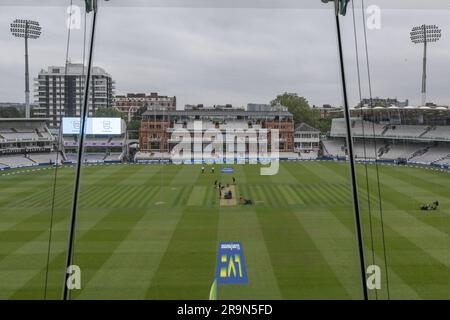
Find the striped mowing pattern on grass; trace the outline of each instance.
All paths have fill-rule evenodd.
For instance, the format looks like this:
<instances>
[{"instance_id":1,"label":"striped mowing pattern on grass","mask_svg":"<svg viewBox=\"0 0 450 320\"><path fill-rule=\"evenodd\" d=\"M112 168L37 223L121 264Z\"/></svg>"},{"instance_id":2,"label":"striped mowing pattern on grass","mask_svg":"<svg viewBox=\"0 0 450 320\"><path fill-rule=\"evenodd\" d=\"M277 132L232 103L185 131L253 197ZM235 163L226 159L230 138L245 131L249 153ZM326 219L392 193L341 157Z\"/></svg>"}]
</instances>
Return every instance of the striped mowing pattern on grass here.
<instances>
[{"instance_id":1,"label":"striped mowing pattern on grass","mask_svg":"<svg viewBox=\"0 0 450 320\"><path fill-rule=\"evenodd\" d=\"M221 241L241 241L245 249L249 285L219 286L219 299L300 299L304 298L357 299L362 298L348 167L346 163L326 162L282 162L277 176L260 176L258 165L236 165L233 174L221 173L219 164L213 174L208 167L202 175L199 165L95 165L83 167L82 174L74 261L82 270L82 289L73 293L73 298L91 299L106 298L160 299L173 298L207 299L214 275L217 244ZM382 269L382 288L375 297L383 299L387 297L385 261L388 266L391 299L450 298L450 258L448 249L450 245L450 186L447 173L419 168L380 166L381 192L386 249L386 256L383 251L381 232L381 219L375 167L368 165L368 188L363 164L357 166L364 236L366 264L378 264ZM31 170L14 170L0 178L0 299L43 299L54 169L40 168ZM74 168L66 167L58 170L51 249L47 298L59 299L62 284L68 225L73 189ZM232 183L232 177L236 178L238 195L254 201L252 206L219 207L219 191L213 186L216 180L223 184ZM438 200L442 204L437 212L424 213L417 209L420 203Z\"/></svg>"}]
</instances>

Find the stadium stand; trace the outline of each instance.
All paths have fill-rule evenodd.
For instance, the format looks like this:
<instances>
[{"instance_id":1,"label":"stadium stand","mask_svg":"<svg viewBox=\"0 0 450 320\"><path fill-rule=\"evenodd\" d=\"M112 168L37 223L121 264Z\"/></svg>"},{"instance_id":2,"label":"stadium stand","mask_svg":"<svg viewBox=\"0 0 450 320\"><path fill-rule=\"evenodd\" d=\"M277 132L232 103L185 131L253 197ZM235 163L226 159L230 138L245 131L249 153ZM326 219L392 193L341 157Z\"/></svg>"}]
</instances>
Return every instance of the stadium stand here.
<instances>
[{"instance_id":1,"label":"stadium stand","mask_svg":"<svg viewBox=\"0 0 450 320\"><path fill-rule=\"evenodd\" d=\"M36 154L32 153L33 154L27 154L26 157L30 160L35 163L41 164L48 163L56 163L58 161L64 160L63 159L62 155L55 152L51 152L53 153Z\"/></svg>"},{"instance_id":2,"label":"stadium stand","mask_svg":"<svg viewBox=\"0 0 450 320\"><path fill-rule=\"evenodd\" d=\"M439 165L450 165L450 155L449 155L445 157L444 157L439 160L435 161L434 164Z\"/></svg>"},{"instance_id":3,"label":"stadium stand","mask_svg":"<svg viewBox=\"0 0 450 320\"><path fill-rule=\"evenodd\" d=\"M413 125L389 125L391 124L384 125L375 123L357 118L351 118L351 126L353 137L366 137L389 138L412 139L416 139L423 138L423 140L437 140L450 141L450 126ZM344 119L332 119L332 127L330 133L330 137L345 137L346 133Z\"/></svg>"},{"instance_id":4,"label":"stadium stand","mask_svg":"<svg viewBox=\"0 0 450 320\"><path fill-rule=\"evenodd\" d=\"M55 151L55 139L49 130L46 125L46 119L35 118L31 119L20 118L20 119L11 118L3 119L0 119L0 168L11 167L17 167L30 166L42 164L55 163L57 159L62 160L63 156L58 157Z\"/></svg>"},{"instance_id":5,"label":"stadium stand","mask_svg":"<svg viewBox=\"0 0 450 320\"><path fill-rule=\"evenodd\" d=\"M0 164L4 167L15 167L32 166L36 164L36 163L25 157L25 155L16 155L14 156L4 156L0 157Z\"/></svg>"},{"instance_id":6,"label":"stadium stand","mask_svg":"<svg viewBox=\"0 0 450 320\"><path fill-rule=\"evenodd\" d=\"M450 141L450 126L432 126L429 131L428 131L421 137L426 138L427 138L435 140L439 140Z\"/></svg>"},{"instance_id":7,"label":"stadium stand","mask_svg":"<svg viewBox=\"0 0 450 320\"><path fill-rule=\"evenodd\" d=\"M352 118L351 121L355 157L360 159L365 157L369 159L394 160L403 159L416 163L427 164L446 164L450 163L450 144L446 142L450 140L450 126L437 126L425 123L419 124L382 124L365 120L361 118ZM333 156L345 156L345 135L346 137L345 123L344 119L332 119L332 125L328 139L322 141L323 151L324 155ZM408 122L413 122L410 118Z\"/></svg>"},{"instance_id":8,"label":"stadium stand","mask_svg":"<svg viewBox=\"0 0 450 320\"><path fill-rule=\"evenodd\" d=\"M355 120L351 120L352 129L354 134L360 136L364 135L368 136L374 136L372 135L378 136L382 135L385 131L385 126L377 124L367 121L363 121L359 119Z\"/></svg>"},{"instance_id":9,"label":"stadium stand","mask_svg":"<svg viewBox=\"0 0 450 320\"><path fill-rule=\"evenodd\" d=\"M374 123L357 118L351 118L351 128L353 136L373 136L375 132L375 136L382 136L386 129L386 126L378 124L374 124ZM344 119L337 118L332 120L332 126L331 130L330 135L334 137L346 137L346 130L345 123Z\"/></svg>"},{"instance_id":10,"label":"stadium stand","mask_svg":"<svg viewBox=\"0 0 450 320\"><path fill-rule=\"evenodd\" d=\"M106 154L104 158L104 161L120 161L123 157L123 153L109 153L111 154Z\"/></svg>"},{"instance_id":11,"label":"stadium stand","mask_svg":"<svg viewBox=\"0 0 450 320\"><path fill-rule=\"evenodd\" d=\"M65 153L65 157L67 161L71 162L75 162L77 159L77 154L75 153Z\"/></svg>"},{"instance_id":12,"label":"stadium stand","mask_svg":"<svg viewBox=\"0 0 450 320\"><path fill-rule=\"evenodd\" d=\"M45 123L45 119L19 119L12 118L8 119L0 119L0 154L16 154L32 152L50 152L53 148L54 139L47 127Z\"/></svg>"},{"instance_id":13,"label":"stadium stand","mask_svg":"<svg viewBox=\"0 0 450 320\"><path fill-rule=\"evenodd\" d=\"M429 127L430 126L412 125L390 125L392 126L388 126L386 131L383 136L387 137L408 138L420 138L426 131Z\"/></svg>"},{"instance_id":14,"label":"stadium stand","mask_svg":"<svg viewBox=\"0 0 450 320\"><path fill-rule=\"evenodd\" d=\"M126 154L127 148L126 128L126 124L122 119L121 134L86 134L83 141L84 147L83 162L121 161ZM71 134L63 134L62 143L66 160L66 161L75 163L78 159L77 155L79 142L79 135L70 133Z\"/></svg>"},{"instance_id":15,"label":"stadium stand","mask_svg":"<svg viewBox=\"0 0 450 320\"><path fill-rule=\"evenodd\" d=\"M450 149L446 146L432 146L426 148L426 152L413 156L410 160L420 163L430 164L436 162L449 156L450 154Z\"/></svg>"},{"instance_id":16,"label":"stadium stand","mask_svg":"<svg viewBox=\"0 0 450 320\"><path fill-rule=\"evenodd\" d=\"M327 156L337 156L342 157L346 155L345 148L345 140L343 139L324 139L326 140L322 140L322 144L324 153Z\"/></svg>"},{"instance_id":17,"label":"stadium stand","mask_svg":"<svg viewBox=\"0 0 450 320\"><path fill-rule=\"evenodd\" d=\"M88 153L83 155L83 162L93 163L98 162L103 162L107 156L107 154L105 153ZM66 153L66 160L70 162L76 163L78 158L78 157L77 153Z\"/></svg>"},{"instance_id":18,"label":"stadium stand","mask_svg":"<svg viewBox=\"0 0 450 320\"><path fill-rule=\"evenodd\" d=\"M317 158L317 152L311 151L309 152L280 152L280 154L279 154L281 159L287 158L290 159L313 159Z\"/></svg>"},{"instance_id":19,"label":"stadium stand","mask_svg":"<svg viewBox=\"0 0 450 320\"><path fill-rule=\"evenodd\" d=\"M382 147L374 142L373 140L366 140L368 141L360 142L355 142L354 145L354 150L355 158L360 159L362 158L367 159L372 159L379 158L379 151Z\"/></svg>"},{"instance_id":20,"label":"stadium stand","mask_svg":"<svg viewBox=\"0 0 450 320\"><path fill-rule=\"evenodd\" d=\"M426 148L426 144L420 144L414 143L416 144L403 143L399 141L394 144L390 144L387 148L385 153L380 157L383 159L388 159L393 160L401 158L404 159L411 159L415 153L419 150L424 150L422 149Z\"/></svg>"},{"instance_id":21,"label":"stadium stand","mask_svg":"<svg viewBox=\"0 0 450 320\"><path fill-rule=\"evenodd\" d=\"M134 159L135 161L150 160L168 159L170 158L170 154L167 152L137 152Z\"/></svg>"},{"instance_id":22,"label":"stadium stand","mask_svg":"<svg viewBox=\"0 0 450 320\"><path fill-rule=\"evenodd\" d=\"M113 161L120 161L122 160L124 156L124 152L87 152L89 153L84 153L83 157L83 161L86 162L92 162ZM78 158L78 156L77 152L71 151L73 152L69 152L65 153L65 160L69 162L76 162Z\"/></svg>"},{"instance_id":23,"label":"stadium stand","mask_svg":"<svg viewBox=\"0 0 450 320\"><path fill-rule=\"evenodd\" d=\"M344 119L334 119L333 118L332 123L330 134L331 137L345 137L346 134L345 125Z\"/></svg>"}]
</instances>

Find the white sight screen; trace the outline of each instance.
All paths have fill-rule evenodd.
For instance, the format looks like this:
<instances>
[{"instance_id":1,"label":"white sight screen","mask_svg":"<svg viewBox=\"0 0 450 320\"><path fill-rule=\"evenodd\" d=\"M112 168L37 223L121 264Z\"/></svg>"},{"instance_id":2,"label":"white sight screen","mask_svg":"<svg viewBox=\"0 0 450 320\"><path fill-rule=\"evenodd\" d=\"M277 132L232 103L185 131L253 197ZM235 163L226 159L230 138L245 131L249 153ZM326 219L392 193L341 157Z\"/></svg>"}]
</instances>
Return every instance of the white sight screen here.
<instances>
[{"instance_id":1,"label":"white sight screen","mask_svg":"<svg viewBox=\"0 0 450 320\"><path fill-rule=\"evenodd\" d=\"M85 133L91 135L119 135L122 133L121 126L121 118L87 118ZM81 125L80 122L80 118L63 118L63 134L80 134L80 129Z\"/></svg>"}]
</instances>

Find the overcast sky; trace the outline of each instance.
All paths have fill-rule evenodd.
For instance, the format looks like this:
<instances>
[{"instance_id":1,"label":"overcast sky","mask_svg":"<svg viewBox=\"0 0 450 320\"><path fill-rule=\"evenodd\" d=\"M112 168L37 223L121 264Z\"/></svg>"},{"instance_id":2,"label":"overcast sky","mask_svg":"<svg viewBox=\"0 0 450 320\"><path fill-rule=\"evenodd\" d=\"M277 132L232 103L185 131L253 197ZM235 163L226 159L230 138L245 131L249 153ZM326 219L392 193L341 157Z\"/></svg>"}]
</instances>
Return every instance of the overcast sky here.
<instances>
[{"instance_id":1,"label":"overcast sky","mask_svg":"<svg viewBox=\"0 0 450 320\"><path fill-rule=\"evenodd\" d=\"M177 95L178 105L203 103L207 105L231 103L236 106L253 103L267 103L281 92L295 92L306 97L311 104L320 105L327 103L334 105L342 105L335 24L331 5L322 5L319 0L314 0L314 5L297 8L213 8L134 6L112 5L102 8L99 18L94 64L104 68L116 82L116 93L139 92L158 92L164 95ZM422 47L410 43L409 33L413 25L435 24L443 29L443 37L438 43L429 45L428 84L428 101L450 105L450 10L413 10L392 6L381 6L381 30L367 30L373 96L408 98L413 105L420 103ZM10 6L6 0L0 0L0 70L0 101L24 102L24 43L9 34L9 25L14 18L28 18L40 21L43 33L41 38L30 42L30 74L32 78L49 65L64 65L66 52L67 30L65 26L68 15L64 6ZM351 105L359 101L352 14L350 6L348 15L342 19L348 85ZM360 57L363 97L369 96L361 13L361 9L357 7L356 20ZM83 41L83 24L81 30L72 30L69 56L74 63L82 61ZM383 1L365 1L366 5L383 3ZM81 0L73 0L74 4L82 4Z\"/></svg>"}]
</instances>

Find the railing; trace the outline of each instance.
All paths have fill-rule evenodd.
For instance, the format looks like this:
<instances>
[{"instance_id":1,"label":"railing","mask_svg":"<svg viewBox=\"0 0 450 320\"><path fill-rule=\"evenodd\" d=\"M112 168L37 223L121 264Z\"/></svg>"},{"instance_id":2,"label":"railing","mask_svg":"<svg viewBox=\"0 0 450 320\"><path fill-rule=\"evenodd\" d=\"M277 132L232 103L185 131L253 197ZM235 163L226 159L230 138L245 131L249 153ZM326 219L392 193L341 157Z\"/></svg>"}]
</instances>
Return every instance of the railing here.
<instances>
[{"instance_id":1,"label":"railing","mask_svg":"<svg viewBox=\"0 0 450 320\"><path fill-rule=\"evenodd\" d=\"M372 135L353 133L353 137L355 138L359 138L374 139L372 138L381 139L401 140L405 140L426 141L424 142L439 141L446 142L450 141L450 137L424 137L405 135L386 136L376 135ZM346 138L346 134L344 133L335 133L331 132L330 137Z\"/></svg>"}]
</instances>

